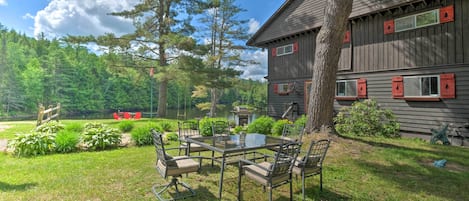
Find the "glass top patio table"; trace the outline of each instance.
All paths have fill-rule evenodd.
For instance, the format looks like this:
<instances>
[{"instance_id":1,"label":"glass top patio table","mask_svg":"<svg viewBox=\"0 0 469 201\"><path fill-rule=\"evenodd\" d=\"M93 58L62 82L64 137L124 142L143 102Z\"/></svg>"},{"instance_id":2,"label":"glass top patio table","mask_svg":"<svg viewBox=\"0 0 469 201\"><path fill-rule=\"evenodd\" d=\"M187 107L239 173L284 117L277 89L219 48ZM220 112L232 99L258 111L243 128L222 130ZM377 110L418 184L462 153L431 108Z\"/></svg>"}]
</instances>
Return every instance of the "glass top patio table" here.
<instances>
[{"instance_id":1,"label":"glass top patio table","mask_svg":"<svg viewBox=\"0 0 469 201\"><path fill-rule=\"evenodd\" d=\"M291 141L280 138L275 137L262 134L253 133L249 134L241 134L222 136L217 136L199 137L189 138L186 140L190 143L194 143L214 151L221 153L231 153L247 151L278 146L287 143L291 143Z\"/></svg>"},{"instance_id":2,"label":"glass top patio table","mask_svg":"<svg viewBox=\"0 0 469 201\"><path fill-rule=\"evenodd\" d=\"M250 133L248 134L243 134L220 136L196 137L186 139L189 150L191 143L197 144L212 151L212 165L213 163L213 152L217 152L222 154L221 161L220 169L219 194L220 201L222 196L223 176L226 163L226 158L235 153L241 153L249 151L279 146L283 144L295 143L295 142L277 137L262 134L254 133ZM189 151L186 153L190 153Z\"/></svg>"}]
</instances>

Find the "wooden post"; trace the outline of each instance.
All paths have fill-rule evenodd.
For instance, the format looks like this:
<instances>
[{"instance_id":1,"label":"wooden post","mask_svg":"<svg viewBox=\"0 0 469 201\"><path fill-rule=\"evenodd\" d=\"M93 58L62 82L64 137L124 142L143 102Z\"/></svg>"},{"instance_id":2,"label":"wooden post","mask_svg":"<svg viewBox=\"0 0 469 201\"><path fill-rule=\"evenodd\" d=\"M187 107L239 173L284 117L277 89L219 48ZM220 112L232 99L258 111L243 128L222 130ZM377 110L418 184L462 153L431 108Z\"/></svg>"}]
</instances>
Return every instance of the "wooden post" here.
<instances>
[{"instance_id":1,"label":"wooden post","mask_svg":"<svg viewBox=\"0 0 469 201\"><path fill-rule=\"evenodd\" d=\"M44 107L41 103L39 106L38 115L37 122L37 126L41 125L43 118L45 108Z\"/></svg>"}]
</instances>

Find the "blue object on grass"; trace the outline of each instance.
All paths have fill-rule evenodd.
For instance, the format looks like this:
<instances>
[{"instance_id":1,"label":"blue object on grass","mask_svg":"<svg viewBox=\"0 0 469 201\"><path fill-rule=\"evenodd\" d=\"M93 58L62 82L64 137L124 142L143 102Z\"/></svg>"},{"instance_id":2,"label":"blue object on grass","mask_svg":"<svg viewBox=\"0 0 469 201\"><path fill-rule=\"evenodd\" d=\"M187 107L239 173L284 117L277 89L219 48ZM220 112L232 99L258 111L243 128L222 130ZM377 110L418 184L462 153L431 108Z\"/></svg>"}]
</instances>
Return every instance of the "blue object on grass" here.
<instances>
[{"instance_id":1,"label":"blue object on grass","mask_svg":"<svg viewBox=\"0 0 469 201\"><path fill-rule=\"evenodd\" d=\"M442 160L438 160L434 161L433 165L436 167L437 167L441 168L444 167L447 161L448 160L443 159Z\"/></svg>"}]
</instances>

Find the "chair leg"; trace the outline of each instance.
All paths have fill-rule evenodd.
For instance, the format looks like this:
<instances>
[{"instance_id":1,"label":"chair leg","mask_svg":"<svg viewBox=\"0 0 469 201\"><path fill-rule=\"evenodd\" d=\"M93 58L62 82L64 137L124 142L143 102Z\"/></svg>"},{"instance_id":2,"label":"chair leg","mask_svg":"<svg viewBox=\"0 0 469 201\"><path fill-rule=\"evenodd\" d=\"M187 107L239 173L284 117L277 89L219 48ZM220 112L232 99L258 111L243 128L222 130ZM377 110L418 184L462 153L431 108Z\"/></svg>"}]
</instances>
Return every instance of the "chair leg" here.
<instances>
[{"instance_id":1,"label":"chair leg","mask_svg":"<svg viewBox=\"0 0 469 201\"><path fill-rule=\"evenodd\" d=\"M293 184L291 183L293 183L291 179L290 180L290 201L293 201Z\"/></svg>"},{"instance_id":2,"label":"chair leg","mask_svg":"<svg viewBox=\"0 0 469 201\"><path fill-rule=\"evenodd\" d=\"M270 187L269 194L269 201L272 201L272 187Z\"/></svg>"},{"instance_id":3,"label":"chair leg","mask_svg":"<svg viewBox=\"0 0 469 201\"><path fill-rule=\"evenodd\" d=\"M177 178L175 177L174 176L171 180L171 182L165 185L161 186L154 185L152 188L153 193L154 193L158 200L165 201L181 199L186 199L184 198L195 196L196 194L195 192L190 186L183 182L179 182ZM163 198L163 193L165 193L170 187L174 187L176 192L175 194L176 194L174 198L168 199ZM188 190L191 193L187 195L181 195L181 193L179 190L178 185L180 185L184 188ZM162 188L161 190L157 191L157 188Z\"/></svg>"},{"instance_id":4,"label":"chair leg","mask_svg":"<svg viewBox=\"0 0 469 201\"><path fill-rule=\"evenodd\" d=\"M241 195L242 197L241 192L242 194L241 189L241 171L243 170L240 170L240 173L238 179L238 197L237 195L238 201L241 201ZM238 169L242 169L241 167Z\"/></svg>"},{"instance_id":5,"label":"chair leg","mask_svg":"<svg viewBox=\"0 0 469 201\"><path fill-rule=\"evenodd\" d=\"M301 178L302 180L302 192L303 200L305 200L305 174L303 170L302 172Z\"/></svg>"},{"instance_id":6,"label":"chair leg","mask_svg":"<svg viewBox=\"0 0 469 201\"><path fill-rule=\"evenodd\" d=\"M323 180L322 182L323 178L322 173L322 168L320 171L320 190L322 193L323 189L323 185L322 187Z\"/></svg>"}]
</instances>

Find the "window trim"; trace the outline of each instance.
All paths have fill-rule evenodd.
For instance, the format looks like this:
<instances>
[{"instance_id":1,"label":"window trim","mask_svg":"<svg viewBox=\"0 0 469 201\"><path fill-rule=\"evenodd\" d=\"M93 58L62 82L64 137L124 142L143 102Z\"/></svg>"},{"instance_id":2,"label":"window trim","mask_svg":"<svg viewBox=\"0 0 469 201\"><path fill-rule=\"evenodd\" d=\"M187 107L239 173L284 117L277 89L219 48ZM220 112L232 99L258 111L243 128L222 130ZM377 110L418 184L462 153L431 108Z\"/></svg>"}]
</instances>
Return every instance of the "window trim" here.
<instances>
[{"instance_id":1,"label":"window trim","mask_svg":"<svg viewBox=\"0 0 469 201\"><path fill-rule=\"evenodd\" d=\"M289 44L282 46L276 47L276 56L282 56L292 54L294 53L294 44L292 43L290 44ZM287 52L285 51L287 47L291 47L291 51L289 52ZM279 49L283 49L283 53L280 54L279 51L280 53Z\"/></svg>"},{"instance_id":2,"label":"window trim","mask_svg":"<svg viewBox=\"0 0 469 201\"><path fill-rule=\"evenodd\" d=\"M336 100L357 100L358 98L358 79L345 79L343 80L336 80L335 97ZM353 96L347 95L339 96L338 93L337 84L340 83L345 83L345 94L347 91L347 83L352 81L355 82L355 90L356 88L355 95Z\"/></svg>"},{"instance_id":3,"label":"window trim","mask_svg":"<svg viewBox=\"0 0 469 201\"><path fill-rule=\"evenodd\" d=\"M404 76L403 78L404 96L402 96L406 99L410 99L417 98L419 99L424 98L438 98L441 96L440 81L440 75L436 74L437 75L422 75L408 76ZM422 95L422 86L421 79L424 78L430 78L432 77L436 77L437 79L437 83L436 83L438 94L431 94L431 89L429 89L430 91L430 95ZM418 78L419 84L419 88L418 88L420 95L416 95L406 96L405 91L406 93L405 86L405 80L411 78ZM431 87L431 82L430 85Z\"/></svg>"},{"instance_id":4,"label":"window trim","mask_svg":"<svg viewBox=\"0 0 469 201\"><path fill-rule=\"evenodd\" d=\"M434 25L440 24L440 9L434 9L432 10L431 10L415 14L399 18L394 19L394 32L401 32L416 29ZM436 15L436 22L428 24L422 25L417 25L417 16L428 14L429 13L435 13ZM412 27L398 30L398 23L401 21L407 20L408 19L412 19L413 25Z\"/></svg>"}]
</instances>

